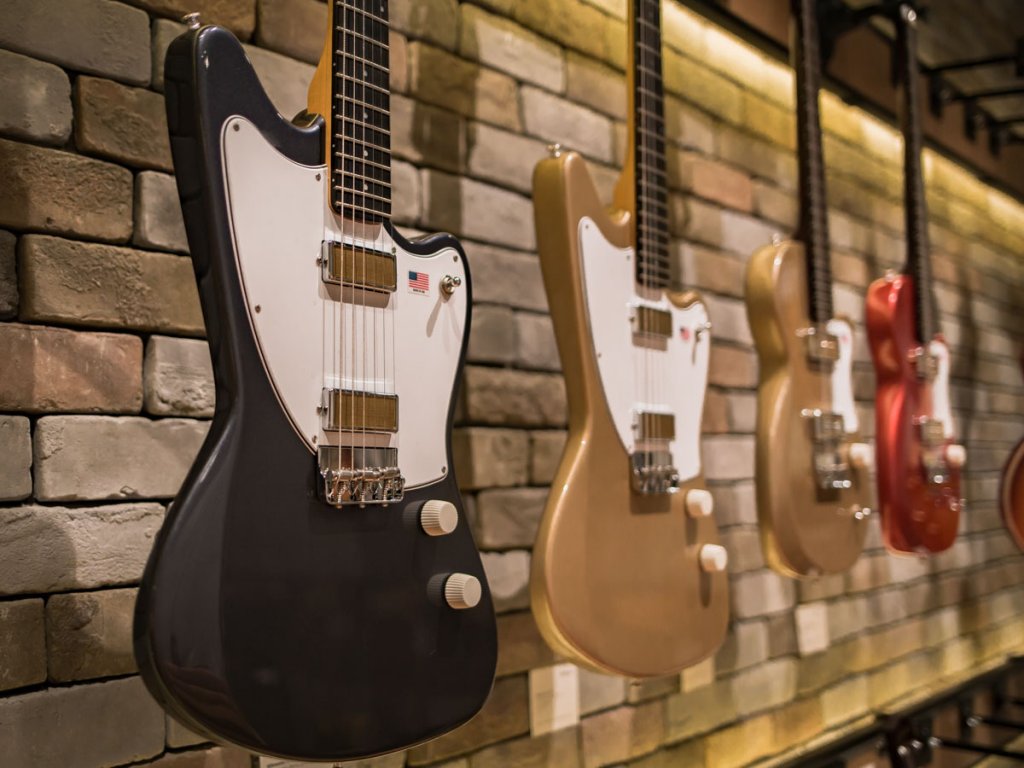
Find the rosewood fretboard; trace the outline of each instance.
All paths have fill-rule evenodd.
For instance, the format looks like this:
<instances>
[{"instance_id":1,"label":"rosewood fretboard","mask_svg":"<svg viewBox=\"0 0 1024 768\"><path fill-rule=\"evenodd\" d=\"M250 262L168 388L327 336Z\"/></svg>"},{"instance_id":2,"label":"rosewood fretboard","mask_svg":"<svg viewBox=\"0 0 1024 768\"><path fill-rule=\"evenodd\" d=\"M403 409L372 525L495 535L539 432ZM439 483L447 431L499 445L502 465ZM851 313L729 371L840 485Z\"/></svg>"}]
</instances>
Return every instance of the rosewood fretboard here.
<instances>
[{"instance_id":1,"label":"rosewood fretboard","mask_svg":"<svg viewBox=\"0 0 1024 768\"><path fill-rule=\"evenodd\" d=\"M816 324L826 324L833 316L832 286L827 215L827 203L819 110L820 74L821 70L816 9L816 0L790 0L793 20L790 48L796 83L800 219L797 237L805 246L810 319Z\"/></svg>"},{"instance_id":2,"label":"rosewood fretboard","mask_svg":"<svg viewBox=\"0 0 1024 768\"><path fill-rule=\"evenodd\" d=\"M389 41L389 0L331 0L333 7L331 162L333 208L341 215L358 221L377 222L391 218L391 189Z\"/></svg>"},{"instance_id":3,"label":"rosewood fretboard","mask_svg":"<svg viewBox=\"0 0 1024 768\"><path fill-rule=\"evenodd\" d=\"M670 281L668 243L664 112L660 0L631 0L633 58L630 76L633 96L633 144L635 151L635 187L637 234L636 280L639 284L654 288L667 288Z\"/></svg>"}]
</instances>

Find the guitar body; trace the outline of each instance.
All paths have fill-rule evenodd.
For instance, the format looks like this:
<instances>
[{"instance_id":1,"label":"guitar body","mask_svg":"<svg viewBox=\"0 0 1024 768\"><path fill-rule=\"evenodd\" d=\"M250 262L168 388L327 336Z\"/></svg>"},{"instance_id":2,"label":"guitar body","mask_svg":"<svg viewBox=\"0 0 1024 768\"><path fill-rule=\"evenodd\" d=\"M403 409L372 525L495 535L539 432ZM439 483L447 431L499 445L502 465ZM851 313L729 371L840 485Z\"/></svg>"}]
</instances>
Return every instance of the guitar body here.
<instances>
[{"instance_id":1,"label":"guitar body","mask_svg":"<svg viewBox=\"0 0 1024 768\"><path fill-rule=\"evenodd\" d=\"M1020 548L1024 550L1024 438L1015 447L1011 453L1001 477L1000 492L1000 506L1005 525Z\"/></svg>"},{"instance_id":2,"label":"guitar body","mask_svg":"<svg viewBox=\"0 0 1024 768\"><path fill-rule=\"evenodd\" d=\"M953 446L953 426L949 393L949 351L940 337L932 338L929 348L938 361L936 376L930 380L919 377L913 359L920 346L915 336L915 303L911 276L900 274L873 281L867 294L866 321L870 346L876 374L876 441L878 494L884 540L887 547L896 553L934 553L949 549L956 537L961 509L960 470L950 465L940 481L930 480L925 468L929 458L921 437L921 418L940 420L944 427L944 438L934 450L944 452Z\"/></svg>"},{"instance_id":3,"label":"guitar body","mask_svg":"<svg viewBox=\"0 0 1024 768\"><path fill-rule=\"evenodd\" d=\"M756 474L758 511L763 550L772 568L792 576L840 572L850 567L862 551L866 530L864 515L871 504L869 468L850 460L850 445L859 444L858 422L852 388L852 327L846 319L832 319L827 330L836 338L839 350L838 359L831 371L820 370L809 361L804 331L812 326L808 310L808 292L804 248L799 242L789 241L758 250L748 265L746 287L748 314L759 358L758 414L756 440ZM839 454L849 463L853 482L849 488L824 491L818 487L815 474L815 450L808 410L835 411L843 416L845 435Z\"/></svg>"},{"instance_id":4,"label":"guitar body","mask_svg":"<svg viewBox=\"0 0 1024 768\"><path fill-rule=\"evenodd\" d=\"M299 128L281 119L268 100L237 41L225 30L210 26L184 35L171 45L166 68L169 124L179 187L212 355L218 404L209 435L165 520L144 574L136 608L134 652L150 692L181 722L202 734L255 752L308 760L348 760L400 749L444 733L473 717L490 692L496 660L496 635L492 605L453 473L448 434L469 325L469 276L461 247L447 235L408 243L386 224L376 236L395 250L398 267L430 273L434 292L415 296L401 280L389 301L402 373L392 373L402 425L412 427L398 456L408 483L401 501L335 506L323 501L321 472L315 450L325 350L332 347L338 314L351 311L320 278L321 243L339 224L326 203L323 122ZM455 611L445 602L445 578L454 572L476 576L483 587L479 605ZM460 524L448 535L426 535L419 512L428 499L454 504ZM447 302L437 289L442 274L455 271L464 286Z\"/></svg>"},{"instance_id":5,"label":"guitar body","mask_svg":"<svg viewBox=\"0 0 1024 768\"><path fill-rule=\"evenodd\" d=\"M701 547L718 542L717 528L711 516L695 517L687 512L686 497L691 490L704 491L698 444L706 383L710 340L706 333L706 310L695 293L658 292L645 297L672 313L674 334L663 349L651 351L648 358L633 345L629 313L638 291L634 278L632 215L626 212L609 214L601 204L583 160L573 152L540 162L534 176L534 194L539 251L569 399L569 438L540 526L533 557L531 585L532 608L541 632L552 647L574 661L601 672L639 677L674 673L709 656L723 640L728 620L727 574L702 571L700 560ZM635 401L634 378L644 361L664 374L654 398L675 403L676 435L673 452L681 475L676 493L640 494L632 488L630 454L623 437L623 417Z\"/></svg>"}]
</instances>

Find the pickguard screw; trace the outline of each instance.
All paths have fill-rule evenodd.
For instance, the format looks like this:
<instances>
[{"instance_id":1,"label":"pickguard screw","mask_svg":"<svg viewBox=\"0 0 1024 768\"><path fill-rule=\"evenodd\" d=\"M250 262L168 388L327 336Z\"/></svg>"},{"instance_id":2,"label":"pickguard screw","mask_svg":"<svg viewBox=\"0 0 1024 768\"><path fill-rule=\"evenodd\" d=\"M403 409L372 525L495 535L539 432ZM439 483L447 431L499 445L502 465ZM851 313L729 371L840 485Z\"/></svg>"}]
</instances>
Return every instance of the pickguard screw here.
<instances>
[{"instance_id":1,"label":"pickguard screw","mask_svg":"<svg viewBox=\"0 0 1024 768\"><path fill-rule=\"evenodd\" d=\"M322 174L318 173L317 173L315 178L316 178L317 181L321 181L322 179Z\"/></svg>"},{"instance_id":2,"label":"pickguard screw","mask_svg":"<svg viewBox=\"0 0 1024 768\"><path fill-rule=\"evenodd\" d=\"M262 309L261 305L255 305L254 310L256 313L260 313Z\"/></svg>"}]
</instances>

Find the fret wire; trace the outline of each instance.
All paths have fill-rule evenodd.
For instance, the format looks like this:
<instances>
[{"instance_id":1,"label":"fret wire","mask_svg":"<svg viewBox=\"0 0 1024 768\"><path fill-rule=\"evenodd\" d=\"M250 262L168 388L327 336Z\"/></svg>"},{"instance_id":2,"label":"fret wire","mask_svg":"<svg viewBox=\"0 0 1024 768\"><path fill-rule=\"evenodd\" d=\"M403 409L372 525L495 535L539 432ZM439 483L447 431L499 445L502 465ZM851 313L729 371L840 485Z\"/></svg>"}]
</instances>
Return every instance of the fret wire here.
<instances>
[{"instance_id":1,"label":"fret wire","mask_svg":"<svg viewBox=\"0 0 1024 768\"><path fill-rule=\"evenodd\" d=\"M365 175L342 169L338 169L333 172L334 176L341 176L344 183L355 182L361 182L365 184L378 186L387 190L391 190L391 185L390 180L386 181L381 179L372 178ZM358 192L366 191L350 186L351 191Z\"/></svg>"},{"instance_id":2,"label":"fret wire","mask_svg":"<svg viewBox=\"0 0 1024 768\"><path fill-rule=\"evenodd\" d=\"M386 216L386 212L375 208L371 208L353 203L345 203L345 211L357 211L361 213L375 215Z\"/></svg>"},{"instance_id":3,"label":"fret wire","mask_svg":"<svg viewBox=\"0 0 1024 768\"><path fill-rule=\"evenodd\" d=\"M389 51L389 43L385 43L368 36L360 32L340 27L335 27L336 31L341 32L346 35L350 35L363 41L379 47ZM341 51L335 51L339 53Z\"/></svg>"},{"instance_id":4,"label":"fret wire","mask_svg":"<svg viewBox=\"0 0 1024 768\"><path fill-rule=\"evenodd\" d=\"M358 85L373 90L382 94L390 96L390 90L386 89L360 78L356 78L341 72L336 72L335 77ZM341 94L336 94L334 99L349 98Z\"/></svg>"},{"instance_id":5,"label":"fret wire","mask_svg":"<svg viewBox=\"0 0 1024 768\"><path fill-rule=\"evenodd\" d=\"M335 151L334 155L340 158L350 160L356 163L381 169L390 172L392 169L390 165L381 164L373 161L356 157L351 155L347 155L343 152Z\"/></svg>"},{"instance_id":6,"label":"fret wire","mask_svg":"<svg viewBox=\"0 0 1024 768\"><path fill-rule=\"evenodd\" d=\"M389 25L389 20L385 18L382 18L371 12L355 6L351 5L343 0L335 0L335 5L351 11L373 19L386 25ZM341 28L336 27L336 31L342 31Z\"/></svg>"},{"instance_id":7,"label":"fret wire","mask_svg":"<svg viewBox=\"0 0 1024 768\"><path fill-rule=\"evenodd\" d=\"M382 134L390 138L391 135L390 130L376 127L368 123L340 115L334 115L335 119L342 119L349 124L357 126L365 131L367 130ZM339 139L349 139L354 138L336 133L334 133L334 138Z\"/></svg>"},{"instance_id":8,"label":"fret wire","mask_svg":"<svg viewBox=\"0 0 1024 768\"><path fill-rule=\"evenodd\" d=\"M333 185L334 192L339 192L348 193L365 200L366 199L376 200L385 203L391 203L391 198L379 196L365 191L356 190L342 185Z\"/></svg>"},{"instance_id":9,"label":"fret wire","mask_svg":"<svg viewBox=\"0 0 1024 768\"><path fill-rule=\"evenodd\" d=\"M355 54L342 51L335 51L335 55L354 61L369 65L374 68L383 73L390 74L390 70L388 66L382 65Z\"/></svg>"}]
</instances>

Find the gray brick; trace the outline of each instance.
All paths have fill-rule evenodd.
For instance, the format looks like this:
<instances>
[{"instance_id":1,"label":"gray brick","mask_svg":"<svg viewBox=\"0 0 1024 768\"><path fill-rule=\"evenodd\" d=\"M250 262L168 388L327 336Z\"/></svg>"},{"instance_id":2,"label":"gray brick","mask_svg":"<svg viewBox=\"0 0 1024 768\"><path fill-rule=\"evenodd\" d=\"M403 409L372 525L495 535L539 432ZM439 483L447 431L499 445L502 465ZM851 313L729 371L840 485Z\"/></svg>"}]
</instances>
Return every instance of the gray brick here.
<instances>
[{"instance_id":1,"label":"gray brick","mask_svg":"<svg viewBox=\"0 0 1024 768\"><path fill-rule=\"evenodd\" d=\"M20 416L0 415L0 501L16 501L29 497L32 492L32 482L31 469L32 457L30 423L27 417Z\"/></svg>"},{"instance_id":2,"label":"gray brick","mask_svg":"<svg viewBox=\"0 0 1024 768\"><path fill-rule=\"evenodd\" d=\"M176 494L206 434L209 423L182 419L150 420L138 417L49 416L38 420L35 431L34 452L36 499L48 501L150 498L170 498Z\"/></svg>"},{"instance_id":3,"label":"gray brick","mask_svg":"<svg viewBox=\"0 0 1024 768\"><path fill-rule=\"evenodd\" d=\"M308 106L308 89L314 70L313 66L270 51L247 45L245 51L270 99L282 116L289 120Z\"/></svg>"},{"instance_id":4,"label":"gray brick","mask_svg":"<svg viewBox=\"0 0 1024 768\"><path fill-rule=\"evenodd\" d=\"M460 487L467 489L521 485L527 481L529 452L528 433L519 430L479 428L475 427L454 430L452 444L455 467Z\"/></svg>"},{"instance_id":5,"label":"gray brick","mask_svg":"<svg viewBox=\"0 0 1024 768\"><path fill-rule=\"evenodd\" d=\"M517 351L515 361L520 367L550 371L561 371L561 365L550 316L524 313L516 313L517 341Z\"/></svg>"},{"instance_id":6,"label":"gray brick","mask_svg":"<svg viewBox=\"0 0 1024 768\"><path fill-rule=\"evenodd\" d=\"M258 27L255 40L261 46L310 63L317 63L322 52L327 19L327 5L317 0L257 0Z\"/></svg>"},{"instance_id":7,"label":"gray brick","mask_svg":"<svg viewBox=\"0 0 1024 768\"><path fill-rule=\"evenodd\" d=\"M0 82L5 83L0 95L0 134L47 144L62 144L70 137L72 123L71 90L68 77L59 67L0 49Z\"/></svg>"},{"instance_id":8,"label":"gray brick","mask_svg":"<svg viewBox=\"0 0 1024 768\"><path fill-rule=\"evenodd\" d=\"M204 743L207 739L193 732L169 715L166 715L166 738L167 746L171 748L179 748L193 746ZM244 768L251 768L247 764Z\"/></svg>"},{"instance_id":9,"label":"gray brick","mask_svg":"<svg viewBox=\"0 0 1024 768\"><path fill-rule=\"evenodd\" d=\"M551 427L564 426L567 416L567 405L564 384L559 375L474 366L467 366L464 372L464 396L466 417L470 422L504 425Z\"/></svg>"},{"instance_id":10,"label":"gray brick","mask_svg":"<svg viewBox=\"0 0 1024 768\"><path fill-rule=\"evenodd\" d=\"M471 239L485 240L500 245L529 250L535 247L532 205L526 197L469 179L454 176L436 171L423 171L422 178L424 226L459 234Z\"/></svg>"},{"instance_id":11,"label":"gray brick","mask_svg":"<svg viewBox=\"0 0 1024 768\"><path fill-rule=\"evenodd\" d=\"M471 175L506 186L511 187L526 194L531 193L533 170L536 163L546 155L545 142L521 136L483 123L472 123L469 127L469 142L468 170Z\"/></svg>"},{"instance_id":12,"label":"gray brick","mask_svg":"<svg viewBox=\"0 0 1024 768\"><path fill-rule=\"evenodd\" d=\"M75 95L76 124L75 129L76 142L80 150L125 163L134 167L153 168L169 171L173 170L164 100L160 95L145 89L128 87L109 80L90 77L79 77Z\"/></svg>"},{"instance_id":13,"label":"gray brick","mask_svg":"<svg viewBox=\"0 0 1024 768\"><path fill-rule=\"evenodd\" d=\"M530 603L529 592L530 553L522 549L503 553L487 552L482 554L482 560L496 612L503 612L528 608Z\"/></svg>"},{"instance_id":14,"label":"gray brick","mask_svg":"<svg viewBox=\"0 0 1024 768\"><path fill-rule=\"evenodd\" d=\"M205 341L152 336L147 343L144 367L145 405L147 412L156 415L171 415L208 417L213 415L215 400L215 392L209 348Z\"/></svg>"},{"instance_id":15,"label":"gray brick","mask_svg":"<svg viewBox=\"0 0 1024 768\"><path fill-rule=\"evenodd\" d=\"M43 599L34 599L0 602L0 692L44 682L46 678L46 652L43 616L44 612Z\"/></svg>"},{"instance_id":16,"label":"gray brick","mask_svg":"<svg viewBox=\"0 0 1024 768\"><path fill-rule=\"evenodd\" d=\"M472 311L472 326L466 358L471 362L494 363L510 363L515 359L516 349L516 325L512 310L506 307L483 305L475 305Z\"/></svg>"},{"instance_id":17,"label":"gray brick","mask_svg":"<svg viewBox=\"0 0 1024 768\"><path fill-rule=\"evenodd\" d=\"M132 623L137 589L115 589L91 592L54 595L48 599L46 607L46 633L49 676L52 681L67 682L102 677L128 674L137 670L132 647Z\"/></svg>"},{"instance_id":18,"label":"gray brick","mask_svg":"<svg viewBox=\"0 0 1024 768\"><path fill-rule=\"evenodd\" d=\"M165 512L161 504L150 503L68 508L35 506L17 507L0 507L0 594L39 593L129 584L139 579Z\"/></svg>"},{"instance_id":19,"label":"gray brick","mask_svg":"<svg viewBox=\"0 0 1024 768\"><path fill-rule=\"evenodd\" d=\"M517 547L532 547L536 537L536 533L548 494L548 488L511 488L481 491L477 497L477 509L474 532L478 545L484 549L505 549Z\"/></svg>"},{"instance_id":20,"label":"gray brick","mask_svg":"<svg viewBox=\"0 0 1024 768\"><path fill-rule=\"evenodd\" d=\"M393 187L392 218L396 223L412 226L418 224L420 217L420 207L422 196L420 189L420 178L418 169L413 165L394 159L391 170Z\"/></svg>"},{"instance_id":21,"label":"gray brick","mask_svg":"<svg viewBox=\"0 0 1024 768\"><path fill-rule=\"evenodd\" d=\"M133 84L147 85L150 78L150 51L149 18L144 12L110 0L5 0L0 6L0 46L64 66L72 70L105 76Z\"/></svg>"},{"instance_id":22,"label":"gray brick","mask_svg":"<svg viewBox=\"0 0 1024 768\"><path fill-rule=\"evenodd\" d=\"M568 149L574 150L600 161L609 162L613 161L612 142L612 123L608 117L531 86L524 86L522 90L523 111L526 133L548 142L559 142Z\"/></svg>"},{"instance_id":23,"label":"gray brick","mask_svg":"<svg viewBox=\"0 0 1024 768\"><path fill-rule=\"evenodd\" d=\"M158 91L163 91L164 85L164 69L167 50L171 42L186 31L187 27L183 24L164 19L154 19L152 27L152 86Z\"/></svg>"},{"instance_id":24,"label":"gray brick","mask_svg":"<svg viewBox=\"0 0 1024 768\"><path fill-rule=\"evenodd\" d=\"M93 768L136 761L159 754L164 747L164 720L162 710L149 695L139 677L101 683L51 689L0 700L0 738L8 764L20 768L34 766L60 766L64 768Z\"/></svg>"},{"instance_id":25,"label":"gray brick","mask_svg":"<svg viewBox=\"0 0 1024 768\"><path fill-rule=\"evenodd\" d=\"M11 233L4 231L0 231L0 321L15 317L18 311L19 299L16 264L16 237Z\"/></svg>"},{"instance_id":26,"label":"gray brick","mask_svg":"<svg viewBox=\"0 0 1024 768\"><path fill-rule=\"evenodd\" d=\"M392 27L411 38L428 40L445 48L454 49L458 31L458 5L456 0L422 0L411 2L407 1L397 2L392 5L390 20Z\"/></svg>"},{"instance_id":27,"label":"gray brick","mask_svg":"<svg viewBox=\"0 0 1024 768\"><path fill-rule=\"evenodd\" d=\"M135 213L135 226L133 242L136 246L181 252L188 252L188 246L176 182L173 176L151 171L139 173L136 178L134 203Z\"/></svg>"},{"instance_id":28,"label":"gray brick","mask_svg":"<svg viewBox=\"0 0 1024 768\"><path fill-rule=\"evenodd\" d=\"M204 328L191 260L180 256L39 236L22 237L19 246L19 266L22 289L21 318L33 322L53 321L66 324L202 335Z\"/></svg>"},{"instance_id":29,"label":"gray brick","mask_svg":"<svg viewBox=\"0 0 1024 768\"><path fill-rule=\"evenodd\" d=\"M126 241L132 235L132 175L128 170L100 161L53 149L0 140L0 225L18 230L41 231L118 242Z\"/></svg>"},{"instance_id":30,"label":"gray brick","mask_svg":"<svg viewBox=\"0 0 1024 768\"><path fill-rule=\"evenodd\" d=\"M463 4L461 8L461 28L459 38L459 52L467 58L478 61L484 65L505 72L522 81L531 82L553 91L560 92L564 90L566 77L564 55L557 45L527 30L508 19L488 13L473 5Z\"/></svg>"},{"instance_id":31,"label":"gray brick","mask_svg":"<svg viewBox=\"0 0 1024 768\"><path fill-rule=\"evenodd\" d=\"M126 0L131 4L151 12L156 15L168 16L177 20L187 13L200 12L203 24L216 24L227 27L241 39L246 40L252 35L256 23L255 10L256 0Z\"/></svg>"}]
</instances>

